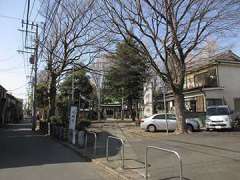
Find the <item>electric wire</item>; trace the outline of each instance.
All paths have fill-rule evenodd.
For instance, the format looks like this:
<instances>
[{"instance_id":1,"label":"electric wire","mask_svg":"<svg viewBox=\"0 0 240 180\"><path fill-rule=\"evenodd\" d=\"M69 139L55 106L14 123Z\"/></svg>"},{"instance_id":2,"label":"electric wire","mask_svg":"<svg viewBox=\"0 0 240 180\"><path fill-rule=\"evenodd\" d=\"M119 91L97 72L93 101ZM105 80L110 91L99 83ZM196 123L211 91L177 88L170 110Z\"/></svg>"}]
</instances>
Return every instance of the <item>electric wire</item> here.
<instances>
[{"instance_id":1,"label":"electric wire","mask_svg":"<svg viewBox=\"0 0 240 180\"><path fill-rule=\"evenodd\" d=\"M35 1L37 0L34 0L29 14L29 17L31 17L33 9L34 9Z\"/></svg>"},{"instance_id":2,"label":"electric wire","mask_svg":"<svg viewBox=\"0 0 240 180\"><path fill-rule=\"evenodd\" d=\"M33 22L36 22L36 20L39 14L44 3L44 0L42 0L42 1L36 14L33 20ZM49 4L49 1L48 2Z\"/></svg>"},{"instance_id":3,"label":"electric wire","mask_svg":"<svg viewBox=\"0 0 240 180\"><path fill-rule=\"evenodd\" d=\"M21 18L11 16L0 14L0 18L3 18L13 20L21 20Z\"/></svg>"}]
</instances>

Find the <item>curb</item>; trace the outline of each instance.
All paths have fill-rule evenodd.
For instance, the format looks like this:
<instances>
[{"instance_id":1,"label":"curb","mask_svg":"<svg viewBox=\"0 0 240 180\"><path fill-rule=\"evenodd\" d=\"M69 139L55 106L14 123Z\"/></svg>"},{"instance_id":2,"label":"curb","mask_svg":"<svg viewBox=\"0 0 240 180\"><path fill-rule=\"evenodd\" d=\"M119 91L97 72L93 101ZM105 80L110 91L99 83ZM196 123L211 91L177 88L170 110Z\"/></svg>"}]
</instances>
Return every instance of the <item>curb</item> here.
<instances>
[{"instance_id":1,"label":"curb","mask_svg":"<svg viewBox=\"0 0 240 180\"><path fill-rule=\"evenodd\" d=\"M107 173L113 176L118 180L135 180L131 178L129 178L123 175L119 172L118 172L115 170L109 167L98 160L93 160L92 162L96 165L98 165L98 167L101 166L100 168L102 169Z\"/></svg>"},{"instance_id":2,"label":"curb","mask_svg":"<svg viewBox=\"0 0 240 180\"><path fill-rule=\"evenodd\" d=\"M92 158L88 156L83 154L83 152L73 145L69 143L56 140L57 139L52 138L52 139L60 144L65 147L70 149L78 155L83 158L88 162L92 162L100 168L105 171L105 173L109 174L118 180L136 180L135 178L127 177L123 175L122 174L122 173L117 171L106 165L99 160L94 159L90 159Z\"/></svg>"}]
</instances>

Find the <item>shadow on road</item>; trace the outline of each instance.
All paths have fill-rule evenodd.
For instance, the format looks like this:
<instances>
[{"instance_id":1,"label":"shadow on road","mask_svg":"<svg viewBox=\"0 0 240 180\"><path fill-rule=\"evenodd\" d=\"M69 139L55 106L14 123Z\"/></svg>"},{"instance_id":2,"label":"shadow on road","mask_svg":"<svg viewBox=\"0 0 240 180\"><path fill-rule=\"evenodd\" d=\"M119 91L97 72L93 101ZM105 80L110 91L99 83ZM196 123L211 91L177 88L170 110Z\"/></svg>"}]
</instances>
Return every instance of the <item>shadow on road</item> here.
<instances>
[{"instance_id":1,"label":"shadow on road","mask_svg":"<svg viewBox=\"0 0 240 180\"><path fill-rule=\"evenodd\" d=\"M106 144L108 136L112 136L115 137L115 136L106 131L102 131L97 133L97 146L96 155L94 157L95 159L99 158L103 158L106 157ZM121 148L122 150L122 145L120 141L115 139L111 139L109 142L109 157L115 156L119 154L120 154ZM94 137L92 136L88 136L88 146L87 150L89 153L93 153L94 149L93 150L94 144Z\"/></svg>"},{"instance_id":2,"label":"shadow on road","mask_svg":"<svg viewBox=\"0 0 240 180\"><path fill-rule=\"evenodd\" d=\"M32 133L31 128L31 123L24 123L22 124L11 124L6 128L0 130L0 169L7 168L21 167L28 166L33 166L49 164L69 163L76 162L85 162L85 160L81 158L71 151L47 136L36 133Z\"/></svg>"}]
</instances>

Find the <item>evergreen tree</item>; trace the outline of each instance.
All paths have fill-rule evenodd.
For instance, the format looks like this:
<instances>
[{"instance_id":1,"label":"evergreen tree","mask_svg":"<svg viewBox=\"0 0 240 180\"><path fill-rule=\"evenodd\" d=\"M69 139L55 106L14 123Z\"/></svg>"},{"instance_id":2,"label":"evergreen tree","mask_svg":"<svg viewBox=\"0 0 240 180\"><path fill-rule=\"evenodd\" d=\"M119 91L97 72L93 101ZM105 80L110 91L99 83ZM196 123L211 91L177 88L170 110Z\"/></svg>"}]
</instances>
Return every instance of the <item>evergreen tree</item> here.
<instances>
[{"instance_id":1,"label":"evergreen tree","mask_svg":"<svg viewBox=\"0 0 240 180\"><path fill-rule=\"evenodd\" d=\"M134 40L130 38L118 44L117 47L116 52L108 57L112 65L109 70L106 76L105 89L105 95L107 92L108 98L108 103L110 99L111 100L120 102L120 99L123 97L132 115L132 119L135 120L136 110L138 113L138 105L142 99L144 82L148 76L148 65L146 62L145 55L139 53L137 43L133 41Z\"/></svg>"}]
</instances>

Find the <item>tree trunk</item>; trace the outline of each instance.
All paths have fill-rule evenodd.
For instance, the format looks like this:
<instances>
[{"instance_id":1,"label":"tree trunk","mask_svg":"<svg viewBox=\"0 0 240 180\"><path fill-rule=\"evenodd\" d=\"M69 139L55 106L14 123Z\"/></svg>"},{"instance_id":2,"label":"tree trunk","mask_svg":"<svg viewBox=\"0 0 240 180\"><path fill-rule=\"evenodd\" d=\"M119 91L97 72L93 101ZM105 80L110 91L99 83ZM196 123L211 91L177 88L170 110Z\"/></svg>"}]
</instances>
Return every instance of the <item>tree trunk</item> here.
<instances>
[{"instance_id":1,"label":"tree trunk","mask_svg":"<svg viewBox=\"0 0 240 180\"><path fill-rule=\"evenodd\" d=\"M184 95L181 93L176 93L174 94L175 100L175 111L177 120L176 123L176 133L178 134L182 134L187 132L186 129L186 124L184 112Z\"/></svg>"},{"instance_id":2,"label":"tree trunk","mask_svg":"<svg viewBox=\"0 0 240 180\"><path fill-rule=\"evenodd\" d=\"M53 75L51 77L49 93L49 104L48 119L50 118L50 117L55 115L56 105L56 77L57 76Z\"/></svg>"}]
</instances>

